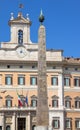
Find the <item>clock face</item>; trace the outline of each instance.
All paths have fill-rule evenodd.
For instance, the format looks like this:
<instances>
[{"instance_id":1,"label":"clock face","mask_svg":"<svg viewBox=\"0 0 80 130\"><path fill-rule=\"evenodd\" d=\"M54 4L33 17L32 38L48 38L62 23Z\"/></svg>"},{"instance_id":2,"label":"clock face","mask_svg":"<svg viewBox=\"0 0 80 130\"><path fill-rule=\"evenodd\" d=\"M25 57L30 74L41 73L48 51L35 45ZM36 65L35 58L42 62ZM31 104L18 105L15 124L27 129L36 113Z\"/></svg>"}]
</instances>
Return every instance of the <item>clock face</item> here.
<instances>
[{"instance_id":1,"label":"clock face","mask_svg":"<svg viewBox=\"0 0 80 130\"><path fill-rule=\"evenodd\" d=\"M18 47L16 51L19 57L23 58L23 57L27 55L27 51L26 48L22 47Z\"/></svg>"}]
</instances>

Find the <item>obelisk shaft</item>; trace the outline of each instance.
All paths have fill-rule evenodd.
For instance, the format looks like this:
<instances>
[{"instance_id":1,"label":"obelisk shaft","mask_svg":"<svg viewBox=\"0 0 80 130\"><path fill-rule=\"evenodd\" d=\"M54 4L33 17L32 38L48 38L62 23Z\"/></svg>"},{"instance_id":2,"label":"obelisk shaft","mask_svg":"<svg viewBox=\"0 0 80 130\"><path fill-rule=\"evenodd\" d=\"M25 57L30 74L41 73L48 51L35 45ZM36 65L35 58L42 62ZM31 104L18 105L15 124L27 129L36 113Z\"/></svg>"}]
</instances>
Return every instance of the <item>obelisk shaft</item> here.
<instances>
[{"instance_id":1,"label":"obelisk shaft","mask_svg":"<svg viewBox=\"0 0 80 130\"><path fill-rule=\"evenodd\" d=\"M39 30L38 47L38 98L37 113L37 128L43 129L43 130L47 128L49 124L49 116L48 103L47 88L47 81L46 66L46 44L45 46L46 42L45 27L42 25L41 24Z\"/></svg>"}]
</instances>

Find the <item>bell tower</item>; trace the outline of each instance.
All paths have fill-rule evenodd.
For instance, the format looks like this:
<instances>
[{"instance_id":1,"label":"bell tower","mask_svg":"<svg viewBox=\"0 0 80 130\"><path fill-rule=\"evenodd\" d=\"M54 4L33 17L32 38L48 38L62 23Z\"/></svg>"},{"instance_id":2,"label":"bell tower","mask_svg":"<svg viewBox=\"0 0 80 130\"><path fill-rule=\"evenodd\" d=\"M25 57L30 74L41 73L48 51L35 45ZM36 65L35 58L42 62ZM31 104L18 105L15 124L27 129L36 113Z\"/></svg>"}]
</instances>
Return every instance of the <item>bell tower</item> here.
<instances>
[{"instance_id":1,"label":"bell tower","mask_svg":"<svg viewBox=\"0 0 80 130\"><path fill-rule=\"evenodd\" d=\"M23 17L22 12L19 12L17 18L14 18L14 16L12 12L11 15L11 20L10 18L9 23L11 34L11 36L10 43L14 43L22 45L22 44L26 43L30 44L28 43L31 43L30 36L30 30L31 22L29 18L29 16L27 13L26 17Z\"/></svg>"}]
</instances>

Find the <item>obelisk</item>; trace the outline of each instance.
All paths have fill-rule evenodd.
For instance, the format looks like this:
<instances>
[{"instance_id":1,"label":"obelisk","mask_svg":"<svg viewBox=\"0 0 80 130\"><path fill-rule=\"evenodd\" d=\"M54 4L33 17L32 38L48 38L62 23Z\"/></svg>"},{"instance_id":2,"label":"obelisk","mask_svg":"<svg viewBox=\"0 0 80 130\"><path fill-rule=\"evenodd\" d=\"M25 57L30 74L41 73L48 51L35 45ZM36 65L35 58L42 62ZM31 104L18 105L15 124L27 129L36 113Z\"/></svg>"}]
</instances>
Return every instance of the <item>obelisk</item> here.
<instances>
[{"instance_id":1,"label":"obelisk","mask_svg":"<svg viewBox=\"0 0 80 130\"><path fill-rule=\"evenodd\" d=\"M39 18L40 24L41 22L39 29L38 36L38 98L37 111L37 115L36 113L37 119L37 130L48 130L49 120L49 116L48 103L47 88L47 81L46 66L46 39L45 28L43 24L42 23L44 21L44 17L42 13L42 10Z\"/></svg>"}]
</instances>

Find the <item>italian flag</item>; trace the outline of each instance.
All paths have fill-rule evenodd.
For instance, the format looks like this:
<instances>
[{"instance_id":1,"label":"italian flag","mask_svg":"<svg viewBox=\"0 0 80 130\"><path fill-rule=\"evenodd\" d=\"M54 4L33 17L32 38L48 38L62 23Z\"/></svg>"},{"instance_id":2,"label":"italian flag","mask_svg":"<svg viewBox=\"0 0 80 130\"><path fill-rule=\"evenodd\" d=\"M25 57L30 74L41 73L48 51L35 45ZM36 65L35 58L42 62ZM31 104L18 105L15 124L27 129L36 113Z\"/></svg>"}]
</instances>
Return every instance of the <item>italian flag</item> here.
<instances>
[{"instance_id":1,"label":"italian flag","mask_svg":"<svg viewBox=\"0 0 80 130\"><path fill-rule=\"evenodd\" d=\"M23 106L22 100L21 99L18 93L17 92L18 98L18 105L19 107Z\"/></svg>"}]
</instances>

